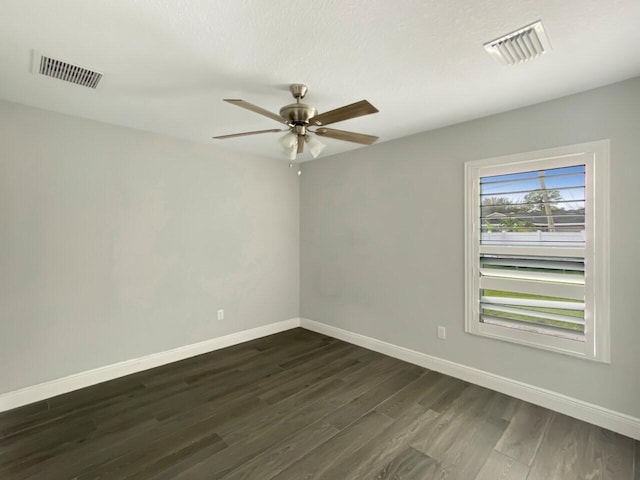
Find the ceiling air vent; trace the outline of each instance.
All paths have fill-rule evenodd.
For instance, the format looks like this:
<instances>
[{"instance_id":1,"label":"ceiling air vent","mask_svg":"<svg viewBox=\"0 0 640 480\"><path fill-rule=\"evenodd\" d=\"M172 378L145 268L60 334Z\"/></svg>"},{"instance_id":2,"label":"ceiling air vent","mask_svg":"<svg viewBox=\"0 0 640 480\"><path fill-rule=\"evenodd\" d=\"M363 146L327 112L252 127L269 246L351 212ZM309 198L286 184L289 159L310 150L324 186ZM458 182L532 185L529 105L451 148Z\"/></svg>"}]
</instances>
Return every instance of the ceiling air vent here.
<instances>
[{"instance_id":1,"label":"ceiling air vent","mask_svg":"<svg viewBox=\"0 0 640 480\"><path fill-rule=\"evenodd\" d=\"M513 65L527 61L539 56L551 50L551 46L541 21L533 23L492 41L484 44L484 48L502 65Z\"/></svg>"},{"instance_id":2,"label":"ceiling air vent","mask_svg":"<svg viewBox=\"0 0 640 480\"><path fill-rule=\"evenodd\" d=\"M102 78L103 74L86 68L75 65L40 54L34 51L33 60L32 73L39 74L55 78L78 85L95 89Z\"/></svg>"}]
</instances>

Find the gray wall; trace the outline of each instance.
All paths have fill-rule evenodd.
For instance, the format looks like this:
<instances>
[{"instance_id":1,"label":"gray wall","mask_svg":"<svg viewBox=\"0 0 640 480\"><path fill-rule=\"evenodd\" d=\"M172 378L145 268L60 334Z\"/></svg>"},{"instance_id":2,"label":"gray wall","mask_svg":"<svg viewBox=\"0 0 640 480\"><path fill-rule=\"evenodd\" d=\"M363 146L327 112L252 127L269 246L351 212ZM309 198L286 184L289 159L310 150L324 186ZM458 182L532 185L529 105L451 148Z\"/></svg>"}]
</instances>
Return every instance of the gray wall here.
<instances>
[{"instance_id":1,"label":"gray wall","mask_svg":"<svg viewBox=\"0 0 640 480\"><path fill-rule=\"evenodd\" d=\"M286 162L244 155L213 146L191 144L166 137L67 116L0 101L0 393L128 359L299 316L299 179ZM225 308L225 321L216 321L217 308Z\"/></svg>"},{"instance_id":2,"label":"gray wall","mask_svg":"<svg viewBox=\"0 0 640 480\"><path fill-rule=\"evenodd\" d=\"M554 391L640 418L640 322L638 297L640 279L640 78L599 89L355 151L305 164L301 187L301 316ZM464 333L464 310L463 161L471 160L607 138L611 139L611 365L606 365ZM436 339L437 324L447 327L447 341Z\"/></svg>"}]
</instances>

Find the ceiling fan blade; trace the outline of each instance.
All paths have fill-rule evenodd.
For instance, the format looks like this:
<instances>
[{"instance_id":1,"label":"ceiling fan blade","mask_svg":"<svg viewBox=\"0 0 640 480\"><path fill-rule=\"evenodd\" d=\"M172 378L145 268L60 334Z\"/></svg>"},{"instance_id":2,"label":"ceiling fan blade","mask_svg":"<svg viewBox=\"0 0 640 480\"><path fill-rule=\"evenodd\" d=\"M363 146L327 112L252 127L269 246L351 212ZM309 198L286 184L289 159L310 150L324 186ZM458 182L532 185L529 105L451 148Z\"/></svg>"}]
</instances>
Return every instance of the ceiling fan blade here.
<instances>
[{"instance_id":1,"label":"ceiling fan blade","mask_svg":"<svg viewBox=\"0 0 640 480\"><path fill-rule=\"evenodd\" d=\"M287 124L287 122L284 118L279 115L262 108L240 99L223 99L223 101L227 102L254 112L262 115L272 119L278 122Z\"/></svg>"},{"instance_id":2,"label":"ceiling fan blade","mask_svg":"<svg viewBox=\"0 0 640 480\"><path fill-rule=\"evenodd\" d=\"M319 126L321 125L325 125L378 112L378 109L366 100L364 100L319 114L309 120L310 124Z\"/></svg>"},{"instance_id":3,"label":"ceiling fan blade","mask_svg":"<svg viewBox=\"0 0 640 480\"><path fill-rule=\"evenodd\" d=\"M297 142L297 154L302 154L303 152L305 140L303 135L298 135Z\"/></svg>"},{"instance_id":4,"label":"ceiling fan blade","mask_svg":"<svg viewBox=\"0 0 640 480\"><path fill-rule=\"evenodd\" d=\"M237 137L251 135L266 133L281 132L286 130L288 129L267 129L269 130L264 130L254 131L239 133L224 135L212 137L212 138L217 139L224 139Z\"/></svg>"},{"instance_id":5,"label":"ceiling fan blade","mask_svg":"<svg viewBox=\"0 0 640 480\"><path fill-rule=\"evenodd\" d=\"M318 128L315 132L317 135L340 140L369 145L377 141L379 137L375 136L352 132L328 128Z\"/></svg>"}]
</instances>

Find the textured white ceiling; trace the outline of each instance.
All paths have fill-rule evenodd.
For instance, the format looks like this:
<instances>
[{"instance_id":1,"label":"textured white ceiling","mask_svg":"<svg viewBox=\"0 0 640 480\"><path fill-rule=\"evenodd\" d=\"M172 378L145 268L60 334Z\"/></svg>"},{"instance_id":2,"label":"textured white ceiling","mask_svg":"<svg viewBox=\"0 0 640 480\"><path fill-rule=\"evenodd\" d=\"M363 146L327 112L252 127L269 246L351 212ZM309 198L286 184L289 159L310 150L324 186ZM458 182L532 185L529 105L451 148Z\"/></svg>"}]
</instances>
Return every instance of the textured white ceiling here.
<instances>
[{"instance_id":1,"label":"textured white ceiling","mask_svg":"<svg viewBox=\"0 0 640 480\"><path fill-rule=\"evenodd\" d=\"M241 98L275 112L292 100L286 86L293 82L307 83L310 89L305 101L324 111L365 98L379 108L380 113L331 125L336 128L377 135L384 141L597 87L640 74L640 0L326 0L322 1L260 0L3 0L0 6L0 98L56 111L277 158L281 156L275 133L227 140L212 140L210 136L279 127L272 120L222 102L221 98ZM542 18L554 50L534 61L515 67L501 67L483 50L482 43ZM30 74L31 49L105 73L97 91ZM364 146L327 139L325 156Z\"/></svg>"}]
</instances>

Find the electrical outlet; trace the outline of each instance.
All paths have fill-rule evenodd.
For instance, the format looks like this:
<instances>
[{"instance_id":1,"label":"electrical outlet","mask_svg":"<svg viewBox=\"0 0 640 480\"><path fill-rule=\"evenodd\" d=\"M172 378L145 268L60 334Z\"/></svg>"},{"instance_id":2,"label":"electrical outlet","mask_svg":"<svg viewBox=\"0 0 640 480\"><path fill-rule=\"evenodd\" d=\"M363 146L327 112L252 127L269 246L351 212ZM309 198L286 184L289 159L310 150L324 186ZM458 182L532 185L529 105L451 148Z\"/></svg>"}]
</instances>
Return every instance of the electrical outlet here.
<instances>
[{"instance_id":1,"label":"electrical outlet","mask_svg":"<svg viewBox=\"0 0 640 480\"><path fill-rule=\"evenodd\" d=\"M224 320L224 311L223 309L219 309L217 312L217 320L219 321Z\"/></svg>"},{"instance_id":2,"label":"electrical outlet","mask_svg":"<svg viewBox=\"0 0 640 480\"><path fill-rule=\"evenodd\" d=\"M446 339L446 328L443 326L438 326L437 329L437 335L439 339Z\"/></svg>"}]
</instances>

